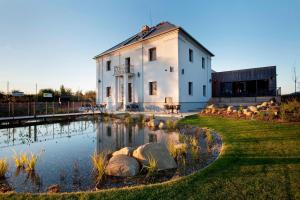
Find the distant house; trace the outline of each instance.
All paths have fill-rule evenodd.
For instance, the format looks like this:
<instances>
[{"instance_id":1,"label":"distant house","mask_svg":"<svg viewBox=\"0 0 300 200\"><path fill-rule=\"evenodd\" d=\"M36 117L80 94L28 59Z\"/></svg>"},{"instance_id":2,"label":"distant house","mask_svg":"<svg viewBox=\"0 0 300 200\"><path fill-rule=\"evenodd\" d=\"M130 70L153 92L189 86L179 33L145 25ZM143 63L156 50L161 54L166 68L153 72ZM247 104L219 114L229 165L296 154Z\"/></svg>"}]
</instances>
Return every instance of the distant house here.
<instances>
[{"instance_id":1,"label":"distant house","mask_svg":"<svg viewBox=\"0 0 300 200\"><path fill-rule=\"evenodd\" d=\"M108 109L113 111L120 110L125 110L127 105L134 103L138 104L140 109L156 111L162 110L165 104L181 105L181 111L188 111L204 107L211 97L211 59L214 55L181 27L172 24L168 22L163 22L153 27L143 26L141 31L122 42L102 53L94 57L96 61L97 74L96 77L97 81L96 100L98 104L107 104Z\"/></svg>"}]
</instances>

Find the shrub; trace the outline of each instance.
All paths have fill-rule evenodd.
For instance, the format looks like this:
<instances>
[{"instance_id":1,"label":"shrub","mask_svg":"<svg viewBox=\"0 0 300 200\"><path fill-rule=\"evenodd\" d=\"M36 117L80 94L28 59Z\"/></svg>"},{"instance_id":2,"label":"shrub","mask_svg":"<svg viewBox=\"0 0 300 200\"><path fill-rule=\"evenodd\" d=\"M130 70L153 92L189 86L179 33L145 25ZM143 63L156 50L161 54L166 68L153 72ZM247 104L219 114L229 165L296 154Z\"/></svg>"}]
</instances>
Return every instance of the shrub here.
<instances>
[{"instance_id":1,"label":"shrub","mask_svg":"<svg viewBox=\"0 0 300 200\"><path fill-rule=\"evenodd\" d=\"M105 174L106 162L106 158L105 160L106 155L103 153L97 154L95 151L94 154L91 156L92 162L94 169L97 173L97 182L101 182L103 179Z\"/></svg>"},{"instance_id":2,"label":"shrub","mask_svg":"<svg viewBox=\"0 0 300 200\"><path fill-rule=\"evenodd\" d=\"M5 178L5 175L8 170L8 164L6 160L7 159L0 159L0 179L3 178Z\"/></svg>"},{"instance_id":3,"label":"shrub","mask_svg":"<svg viewBox=\"0 0 300 200\"><path fill-rule=\"evenodd\" d=\"M281 116L282 119L288 121L300 121L300 102L295 99L294 99L287 102L281 104L280 110Z\"/></svg>"}]
</instances>

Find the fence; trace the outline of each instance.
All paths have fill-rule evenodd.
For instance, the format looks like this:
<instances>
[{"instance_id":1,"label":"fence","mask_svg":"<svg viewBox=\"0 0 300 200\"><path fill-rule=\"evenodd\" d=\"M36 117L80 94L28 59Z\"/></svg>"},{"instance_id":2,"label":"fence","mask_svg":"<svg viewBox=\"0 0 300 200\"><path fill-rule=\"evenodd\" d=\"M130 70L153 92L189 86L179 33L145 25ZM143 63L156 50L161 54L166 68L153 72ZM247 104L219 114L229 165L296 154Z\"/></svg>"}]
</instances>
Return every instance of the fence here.
<instances>
[{"instance_id":1,"label":"fence","mask_svg":"<svg viewBox=\"0 0 300 200\"><path fill-rule=\"evenodd\" d=\"M10 117L23 116L42 115L53 114L74 113L79 112L79 108L87 104L86 102L60 102L62 103L54 102L9 102L7 103L0 103L0 117ZM96 103L92 103L93 106Z\"/></svg>"}]
</instances>

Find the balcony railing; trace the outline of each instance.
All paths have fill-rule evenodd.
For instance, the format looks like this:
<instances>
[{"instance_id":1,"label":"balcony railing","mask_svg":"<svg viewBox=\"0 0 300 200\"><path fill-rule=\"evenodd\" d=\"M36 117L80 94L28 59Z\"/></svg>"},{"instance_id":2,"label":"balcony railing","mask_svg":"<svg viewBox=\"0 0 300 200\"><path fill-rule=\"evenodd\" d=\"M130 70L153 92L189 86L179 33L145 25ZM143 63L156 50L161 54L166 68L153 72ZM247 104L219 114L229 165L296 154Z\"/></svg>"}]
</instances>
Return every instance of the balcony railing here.
<instances>
[{"instance_id":1,"label":"balcony railing","mask_svg":"<svg viewBox=\"0 0 300 200\"><path fill-rule=\"evenodd\" d=\"M124 65L116 66L114 68L114 76L118 76L126 74L134 74L134 66L132 65L122 64Z\"/></svg>"}]
</instances>

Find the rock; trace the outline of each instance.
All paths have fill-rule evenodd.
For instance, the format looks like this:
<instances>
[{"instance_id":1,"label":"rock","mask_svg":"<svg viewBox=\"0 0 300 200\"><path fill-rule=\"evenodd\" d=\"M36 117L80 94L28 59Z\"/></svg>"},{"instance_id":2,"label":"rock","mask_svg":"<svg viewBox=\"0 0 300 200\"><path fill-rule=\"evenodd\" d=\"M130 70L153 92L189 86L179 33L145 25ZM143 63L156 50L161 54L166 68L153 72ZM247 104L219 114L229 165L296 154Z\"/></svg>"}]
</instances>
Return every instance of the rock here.
<instances>
[{"instance_id":1,"label":"rock","mask_svg":"<svg viewBox=\"0 0 300 200\"><path fill-rule=\"evenodd\" d=\"M138 161L134 158L130 157L126 155L115 155L117 156L113 156L109 161L107 166L106 167L105 172L107 175L124 177L133 176L137 175L139 171L139 165Z\"/></svg>"},{"instance_id":2,"label":"rock","mask_svg":"<svg viewBox=\"0 0 300 200\"><path fill-rule=\"evenodd\" d=\"M248 112L248 109L243 109L242 112L244 114Z\"/></svg>"},{"instance_id":3,"label":"rock","mask_svg":"<svg viewBox=\"0 0 300 200\"><path fill-rule=\"evenodd\" d=\"M166 129L166 124L164 122L160 122L158 127L161 129Z\"/></svg>"},{"instance_id":4,"label":"rock","mask_svg":"<svg viewBox=\"0 0 300 200\"><path fill-rule=\"evenodd\" d=\"M228 106L227 109L227 111L231 111L230 112L235 108L232 106Z\"/></svg>"},{"instance_id":5,"label":"rock","mask_svg":"<svg viewBox=\"0 0 300 200\"><path fill-rule=\"evenodd\" d=\"M54 185L52 185L47 188L47 192L50 193L59 193L60 191L60 186L56 184Z\"/></svg>"},{"instance_id":6,"label":"rock","mask_svg":"<svg viewBox=\"0 0 300 200\"><path fill-rule=\"evenodd\" d=\"M0 193L5 193L13 191L12 190L12 189L9 185L2 183L0 183Z\"/></svg>"},{"instance_id":7,"label":"rock","mask_svg":"<svg viewBox=\"0 0 300 200\"><path fill-rule=\"evenodd\" d=\"M208 109L212 109L216 107L214 106L216 105L212 104L206 107Z\"/></svg>"},{"instance_id":8,"label":"rock","mask_svg":"<svg viewBox=\"0 0 300 200\"><path fill-rule=\"evenodd\" d=\"M112 155L112 156L123 155L131 156L134 150L134 148L130 147L125 147L117 151L115 151Z\"/></svg>"},{"instance_id":9,"label":"rock","mask_svg":"<svg viewBox=\"0 0 300 200\"><path fill-rule=\"evenodd\" d=\"M264 102L260 105L263 107L267 107L268 106L268 102Z\"/></svg>"},{"instance_id":10,"label":"rock","mask_svg":"<svg viewBox=\"0 0 300 200\"><path fill-rule=\"evenodd\" d=\"M176 168L177 166L176 162L175 161L169 153L168 150L165 145L164 145L160 143L148 143L138 147L133 153L133 157L134 157L138 160L144 165L148 165L149 163L149 158L152 157L157 161L158 166L158 170L162 170Z\"/></svg>"},{"instance_id":11,"label":"rock","mask_svg":"<svg viewBox=\"0 0 300 200\"><path fill-rule=\"evenodd\" d=\"M251 117L252 116L252 112L250 111L246 111L248 112L244 112L244 113L246 116L247 117Z\"/></svg>"},{"instance_id":12,"label":"rock","mask_svg":"<svg viewBox=\"0 0 300 200\"><path fill-rule=\"evenodd\" d=\"M218 111L214 108L212 108L211 111L212 114L214 114Z\"/></svg>"},{"instance_id":13,"label":"rock","mask_svg":"<svg viewBox=\"0 0 300 200\"><path fill-rule=\"evenodd\" d=\"M208 114L212 111L210 109L205 109L205 114Z\"/></svg>"},{"instance_id":14,"label":"rock","mask_svg":"<svg viewBox=\"0 0 300 200\"><path fill-rule=\"evenodd\" d=\"M252 112L257 113L258 111L257 107L253 106L249 106L248 109Z\"/></svg>"}]
</instances>

